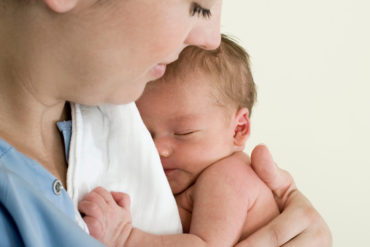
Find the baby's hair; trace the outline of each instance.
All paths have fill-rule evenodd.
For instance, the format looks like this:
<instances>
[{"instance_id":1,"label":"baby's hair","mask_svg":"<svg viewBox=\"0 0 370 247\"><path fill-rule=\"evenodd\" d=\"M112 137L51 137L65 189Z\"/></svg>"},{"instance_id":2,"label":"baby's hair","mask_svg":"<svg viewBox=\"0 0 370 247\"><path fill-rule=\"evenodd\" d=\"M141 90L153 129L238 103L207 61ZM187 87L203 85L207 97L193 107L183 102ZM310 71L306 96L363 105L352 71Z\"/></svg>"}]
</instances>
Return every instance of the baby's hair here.
<instances>
[{"instance_id":1,"label":"baby's hair","mask_svg":"<svg viewBox=\"0 0 370 247\"><path fill-rule=\"evenodd\" d=\"M186 76L186 74L198 71L206 72L207 73L215 78L213 84L216 92L215 97L218 104L227 107L231 105L239 109L243 107L247 108L250 116L253 106L256 100L256 87L251 73L248 53L239 45L233 40L225 35L222 35L220 47L215 50L208 51L195 46L191 46L184 49L180 55L178 60L168 66L167 71L163 79L173 76L177 77Z\"/></svg>"}]
</instances>

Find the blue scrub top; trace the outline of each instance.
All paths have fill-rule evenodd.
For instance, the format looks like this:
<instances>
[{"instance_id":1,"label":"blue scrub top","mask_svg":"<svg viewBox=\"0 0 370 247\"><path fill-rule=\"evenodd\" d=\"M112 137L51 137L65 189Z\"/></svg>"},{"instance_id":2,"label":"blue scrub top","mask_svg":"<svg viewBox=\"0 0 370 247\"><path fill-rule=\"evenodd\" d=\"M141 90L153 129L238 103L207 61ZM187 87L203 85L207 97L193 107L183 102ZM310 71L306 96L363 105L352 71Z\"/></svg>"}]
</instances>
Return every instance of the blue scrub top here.
<instances>
[{"instance_id":1,"label":"blue scrub top","mask_svg":"<svg viewBox=\"0 0 370 247\"><path fill-rule=\"evenodd\" d=\"M75 223L73 202L61 185L60 181L37 162L25 156L6 142L0 138L0 246L35 246L39 247L48 246L104 246L88 235ZM57 124L64 138L66 154L68 158L69 145L71 134L71 121L60 123Z\"/></svg>"}]
</instances>

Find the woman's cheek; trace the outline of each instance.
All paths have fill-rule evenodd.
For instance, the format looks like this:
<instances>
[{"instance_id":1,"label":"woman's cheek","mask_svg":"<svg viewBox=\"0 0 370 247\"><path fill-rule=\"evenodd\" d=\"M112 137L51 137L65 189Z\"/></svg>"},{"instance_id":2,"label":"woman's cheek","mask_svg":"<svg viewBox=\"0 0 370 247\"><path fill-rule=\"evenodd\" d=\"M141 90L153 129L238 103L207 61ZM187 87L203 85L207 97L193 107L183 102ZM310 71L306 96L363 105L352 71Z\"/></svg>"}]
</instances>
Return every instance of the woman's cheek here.
<instances>
[{"instance_id":1,"label":"woman's cheek","mask_svg":"<svg viewBox=\"0 0 370 247\"><path fill-rule=\"evenodd\" d=\"M177 58L179 54L186 46L185 42L188 35L191 29L190 25L187 26L171 25L162 31L159 31L159 35L156 37L163 37L151 47L151 54L157 54L160 56L167 58ZM160 55L157 53L161 53Z\"/></svg>"}]
</instances>

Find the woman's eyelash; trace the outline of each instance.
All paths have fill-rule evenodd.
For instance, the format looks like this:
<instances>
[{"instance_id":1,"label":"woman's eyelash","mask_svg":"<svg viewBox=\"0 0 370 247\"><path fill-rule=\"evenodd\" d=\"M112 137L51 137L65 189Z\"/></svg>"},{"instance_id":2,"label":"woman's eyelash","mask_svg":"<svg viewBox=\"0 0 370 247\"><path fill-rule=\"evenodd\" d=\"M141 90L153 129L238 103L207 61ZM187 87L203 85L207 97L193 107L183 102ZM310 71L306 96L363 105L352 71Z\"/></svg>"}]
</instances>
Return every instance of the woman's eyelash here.
<instances>
[{"instance_id":1,"label":"woman's eyelash","mask_svg":"<svg viewBox=\"0 0 370 247\"><path fill-rule=\"evenodd\" d=\"M210 18L212 15L211 11L208 9L204 8L198 4L197 3L193 3L193 5L191 11L191 16L196 16L194 15L202 16L204 18Z\"/></svg>"}]
</instances>

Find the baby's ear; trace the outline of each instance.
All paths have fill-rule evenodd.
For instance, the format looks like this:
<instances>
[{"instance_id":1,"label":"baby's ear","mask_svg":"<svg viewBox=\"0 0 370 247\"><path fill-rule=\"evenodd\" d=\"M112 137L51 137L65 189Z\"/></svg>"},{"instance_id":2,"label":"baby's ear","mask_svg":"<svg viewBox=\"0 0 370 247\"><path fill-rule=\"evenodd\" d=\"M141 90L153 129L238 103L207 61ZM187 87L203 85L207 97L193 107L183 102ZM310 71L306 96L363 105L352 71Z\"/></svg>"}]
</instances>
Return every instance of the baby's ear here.
<instances>
[{"instance_id":1,"label":"baby's ear","mask_svg":"<svg viewBox=\"0 0 370 247\"><path fill-rule=\"evenodd\" d=\"M249 112L247 108L242 108L237 111L237 112L235 116L234 123L234 145L238 148L244 149L244 146L246 141L249 136L250 132Z\"/></svg>"},{"instance_id":2,"label":"baby's ear","mask_svg":"<svg viewBox=\"0 0 370 247\"><path fill-rule=\"evenodd\" d=\"M65 13L73 9L80 0L43 0L46 5L53 11L57 13Z\"/></svg>"}]
</instances>

